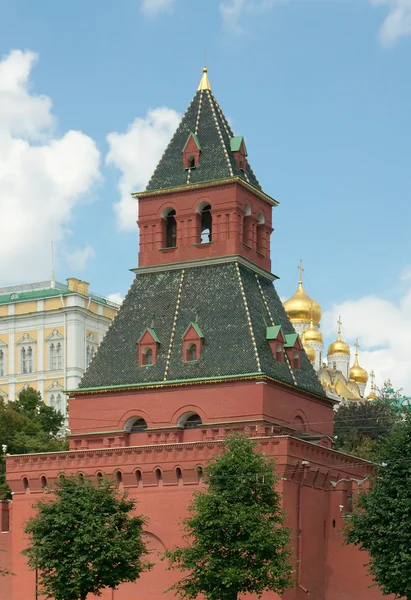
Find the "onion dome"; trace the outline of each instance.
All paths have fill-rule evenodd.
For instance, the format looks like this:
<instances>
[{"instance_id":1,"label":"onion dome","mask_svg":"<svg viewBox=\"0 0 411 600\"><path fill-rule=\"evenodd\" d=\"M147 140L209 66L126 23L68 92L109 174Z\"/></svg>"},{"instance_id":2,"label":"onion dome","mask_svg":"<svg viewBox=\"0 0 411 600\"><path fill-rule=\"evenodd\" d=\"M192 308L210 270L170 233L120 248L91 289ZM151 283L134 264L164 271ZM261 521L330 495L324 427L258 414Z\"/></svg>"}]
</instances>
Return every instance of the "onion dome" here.
<instances>
[{"instance_id":1,"label":"onion dome","mask_svg":"<svg viewBox=\"0 0 411 600\"><path fill-rule=\"evenodd\" d=\"M328 356L341 354L350 356L350 349L349 345L342 341L341 336L341 325L342 323L340 317L337 324L339 324L337 340L332 343L329 347L327 352Z\"/></svg>"},{"instance_id":2,"label":"onion dome","mask_svg":"<svg viewBox=\"0 0 411 600\"><path fill-rule=\"evenodd\" d=\"M305 332L303 332L301 340L303 345L303 347L311 363L315 363L316 354L314 349L308 344L305 336Z\"/></svg>"},{"instance_id":3,"label":"onion dome","mask_svg":"<svg viewBox=\"0 0 411 600\"><path fill-rule=\"evenodd\" d=\"M306 342L310 342L323 344L323 337L321 331L315 327L314 326L313 319L311 319L310 322L310 327L304 331L304 337Z\"/></svg>"},{"instance_id":4,"label":"onion dome","mask_svg":"<svg viewBox=\"0 0 411 600\"><path fill-rule=\"evenodd\" d=\"M286 301L284 303L284 307L291 322L310 322L311 318L317 326L319 325L322 314L322 310L319 304L307 295L303 287L302 275L303 269L300 260L300 278L297 289L294 295Z\"/></svg>"},{"instance_id":5,"label":"onion dome","mask_svg":"<svg viewBox=\"0 0 411 600\"><path fill-rule=\"evenodd\" d=\"M350 379L354 380L356 383L365 384L368 382L368 375L367 371L360 366L358 360L358 349L359 347L358 342L358 338L355 345L356 347L355 360L354 365L350 368L349 375Z\"/></svg>"}]
</instances>

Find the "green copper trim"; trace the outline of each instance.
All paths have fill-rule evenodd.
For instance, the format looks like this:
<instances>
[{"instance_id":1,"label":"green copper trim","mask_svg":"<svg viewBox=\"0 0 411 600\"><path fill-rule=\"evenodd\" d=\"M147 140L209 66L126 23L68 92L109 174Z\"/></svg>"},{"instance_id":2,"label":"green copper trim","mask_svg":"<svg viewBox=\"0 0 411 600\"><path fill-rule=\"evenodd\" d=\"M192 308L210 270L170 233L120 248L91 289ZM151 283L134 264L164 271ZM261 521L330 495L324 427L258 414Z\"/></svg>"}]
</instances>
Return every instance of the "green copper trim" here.
<instances>
[{"instance_id":1,"label":"green copper trim","mask_svg":"<svg viewBox=\"0 0 411 600\"><path fill-rule=\"evenodd\" d=\"M190 133L187 139L186 143L184 147L184 151L187 146L187 143L188 145L190 139L193 138L199 150L201 151L201 147L198 139L195 133L191 132Z\"/></svg>"},{"instance_id":2,"label":"green copper trim","mask_svg":"<svg viewBox=\"0 0 411 600\"><path fill-rule=\"evenodd\" d=\"M182 338L185 336L190 328L192 326L200 338L204 338L204 336L201 329L198 325L198 324L194 322L190 322L183 335ZM189 362L188 360L187 362Z\"/></svg>"},{"instance_id":3,"label":"green copper trim","mask_svg":"<svg viewBox=\"0 0 411 600\"><path fill-rule=\"evenodd\" d=\"M194 189L201 188L214 187L220 185L227 185L232 183L236 183L250 191L273 206L277 206L279 202L262 191L255 186L245 181L239 177L230 177L227 178L187 184L173 187L157 189L134 193L130 194L136 198L148 198L154 196L192 191Z\"/></svg>"},{"instance_id":4,"label":"green copper trim","mask_svg":"<svg viewBox=\"0 0 411 600\"><path fill-rule=\"evenodd\" d=\"M205 377L186 379L169 380L165 381L149 382L130 384L119 384L112 386L103 386L84 388L79 388L72 390L64 390L64 393L69 394L81 394L93 391L100 391L120 389L132 389L142 387L165 387L169 385L180 384L194 383L198 382L230 380L232 379L243 378L245 379L259 377L267 377L262 373L254 373L229 375L225 376Z\"/></svg>"}]
</instances>

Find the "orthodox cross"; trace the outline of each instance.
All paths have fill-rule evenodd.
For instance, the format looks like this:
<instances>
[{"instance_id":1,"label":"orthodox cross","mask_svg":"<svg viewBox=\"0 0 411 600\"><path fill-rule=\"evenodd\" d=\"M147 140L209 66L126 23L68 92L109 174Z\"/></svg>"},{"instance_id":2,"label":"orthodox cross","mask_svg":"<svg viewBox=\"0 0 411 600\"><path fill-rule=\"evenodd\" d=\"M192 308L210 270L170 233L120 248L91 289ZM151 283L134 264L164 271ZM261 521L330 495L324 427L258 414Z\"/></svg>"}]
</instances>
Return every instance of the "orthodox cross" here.
<instances>
[{"instance_id":1,"label":"orthodox cross","mask_svg":"<svg viewBox=\"0 0 411 600\"><path fill-rule=\"evenodd\" d=\"M339 325L338 332L339 333L341 333L341 327L342 323L340 315L337 321L338 327Z\"/></svg>"},{"instance_id":2,"label":"orthodox cross","mask_svg":"<svg viewBox=\"0 0 411 600\"><path fill-rule=\"evenodd\" d=\"M374 388L375 374L373 370L370 372L371 386L371 390L374 390Z\"/></svg>"},{"instance_id":3,"label":"orthodox cross","mask_svg":"<svg viewBox=\"0 0 411 600\"><path fill-rule=\"evenodd\" d=\"M357 337L356 340L356 341L354 345L356 349L356 355L358 355L359 346L358 339Z\"/></svg>"},{"instance_id":4,"label":"orthodox cross","mask_svg":"<svg viewBox=\"0 0 411 600\"><path fill-rule=\"evenodd\" d=\"M298 269L300 273L300 283L302 283L302 275L304 271L304 269L302 265L302 259L300 259L300 263L298 267Z\"/></svg>"}]
</instances>

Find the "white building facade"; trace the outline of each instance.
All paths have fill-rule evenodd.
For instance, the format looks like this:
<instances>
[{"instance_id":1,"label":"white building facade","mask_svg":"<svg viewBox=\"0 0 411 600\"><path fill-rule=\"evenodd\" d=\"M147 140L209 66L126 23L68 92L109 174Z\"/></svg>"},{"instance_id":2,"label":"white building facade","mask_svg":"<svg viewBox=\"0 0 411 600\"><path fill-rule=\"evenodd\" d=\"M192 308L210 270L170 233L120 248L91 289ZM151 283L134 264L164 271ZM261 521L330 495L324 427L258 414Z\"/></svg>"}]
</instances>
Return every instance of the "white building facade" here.
<instances>
[{"instance_id":1,"label":"white building facade","mask_svg":"<svg viewBox=\"0 0 411 600\"><path fill-rule=\"evenodd\" d=\"M119 305L89 292L89 283L70 277L66 284L50 281L0 288L0 395L5 401L14 400L22 389L30 386L39 391L45 403L66 414L66 397L63 390L76 388L86 368L117 312Z\"/></svg>"}]
</instances>

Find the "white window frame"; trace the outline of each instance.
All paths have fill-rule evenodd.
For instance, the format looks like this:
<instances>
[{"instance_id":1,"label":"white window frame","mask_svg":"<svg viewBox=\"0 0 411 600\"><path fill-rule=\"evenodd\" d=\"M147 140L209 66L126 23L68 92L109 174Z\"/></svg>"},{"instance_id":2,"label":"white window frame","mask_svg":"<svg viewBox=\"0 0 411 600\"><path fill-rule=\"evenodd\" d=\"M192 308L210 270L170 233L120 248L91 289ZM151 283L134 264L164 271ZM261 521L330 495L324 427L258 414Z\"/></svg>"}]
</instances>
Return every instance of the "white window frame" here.
<instances>
[{"instance_id":1,"label":"white window frame","mask_svg":"<svg viewBox=\"0 0 411 600\"><path fill-rule=\"evenodd\" d=\"M17 343L18 347L18 357L19 373L25 375L29 375L36 372L36 342L27 332L20 339Z\"/></svg>"},{"instance_id":2,"label":"white window frame","mask_svg":"<svg viewBox=\"0 0 411 600\"><path fill-rule=\"evenodd\" d=\"M57 329L54 329L52 333L46 338L48 353L48 370L53 371L58 371L63 369L64 359L63 361L65 345L64 344L64 336L59 333Z\"/></svg>"}]
</instances>

